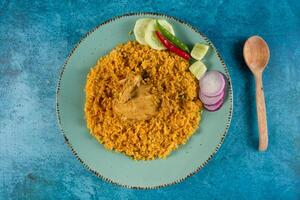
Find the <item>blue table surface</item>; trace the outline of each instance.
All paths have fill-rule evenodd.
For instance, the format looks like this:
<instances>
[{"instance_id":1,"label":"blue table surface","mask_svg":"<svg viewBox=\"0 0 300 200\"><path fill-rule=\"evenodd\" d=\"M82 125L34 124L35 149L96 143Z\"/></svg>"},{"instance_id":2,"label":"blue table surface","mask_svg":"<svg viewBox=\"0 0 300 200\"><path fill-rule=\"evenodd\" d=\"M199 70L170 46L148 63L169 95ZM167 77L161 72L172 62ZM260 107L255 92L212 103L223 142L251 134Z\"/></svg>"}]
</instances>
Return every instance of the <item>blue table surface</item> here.
<instances>
[{"instance_id":1,"label":"blue table surface","mask_svg":"<svg viewBox=\"0 0 300 200\"><path fill-rule=\"evenodd\" d=\"M299 0L273 1L259 1L255 0L243 1L210 1L159 0L153 1L125 0L119 1L19 1L1 0L0 6L0 199L173 199L300 199L300 21L300 4ZM106 182L96 177L84 168L67 147L56 123L55 104L55 93L59 72L69 52L85 33L105 20L125 13L142 11L159 12L177 17L193 25L207 35L219 50L227 65L232 78L234 98L234 111L231 126L225 141L216 155L201 171L181 183L164 188L153 190L136 190L123 188ZM264 75L264 82L269 130L269 149L264 153L257 152L257 130L254 81L242 58L242 47L246 38L255 34L262 36L270 45L271 59Z\"/></svg>"}]
</instances>

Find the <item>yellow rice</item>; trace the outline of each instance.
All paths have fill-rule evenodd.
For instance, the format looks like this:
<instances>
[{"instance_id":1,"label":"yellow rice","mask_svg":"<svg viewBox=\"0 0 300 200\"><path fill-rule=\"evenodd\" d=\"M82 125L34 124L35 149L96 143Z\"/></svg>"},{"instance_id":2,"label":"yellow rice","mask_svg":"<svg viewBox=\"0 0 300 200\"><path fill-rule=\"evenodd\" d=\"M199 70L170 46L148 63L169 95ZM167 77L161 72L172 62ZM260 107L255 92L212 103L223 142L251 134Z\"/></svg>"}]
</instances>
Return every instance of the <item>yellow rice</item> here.
<instances>
[{"instance_id":1,"label":"yellow rice","mask_svg":"<svg viewBox=\"0 0 300 200\"><path fill-rule=\"evenodd\" d=\"M136 160L148 160L158 158L165 158L180 145L186 143L190 136L192 136L198 126L201 117L200 113L202 105L198 98L198 82L188 70L189 62L168 51L157 51L147 46L138 44L137 42L129 41L128 43L119 45L105 56L101 57L96 64L90 71L88 75L85 89L86 93L85 114L88 128L93 136L108 149L123 153L131 157ZM160 103L157 114L149 119L145 120L130 120L121 117L114 112L113 107L113 100L117 98L121 91L124 83L120 80L126 79L130 74L140 74L146 71L149 77L147 84L151 86L150 93L154 95Z\"/></svg>"}]
</instances>

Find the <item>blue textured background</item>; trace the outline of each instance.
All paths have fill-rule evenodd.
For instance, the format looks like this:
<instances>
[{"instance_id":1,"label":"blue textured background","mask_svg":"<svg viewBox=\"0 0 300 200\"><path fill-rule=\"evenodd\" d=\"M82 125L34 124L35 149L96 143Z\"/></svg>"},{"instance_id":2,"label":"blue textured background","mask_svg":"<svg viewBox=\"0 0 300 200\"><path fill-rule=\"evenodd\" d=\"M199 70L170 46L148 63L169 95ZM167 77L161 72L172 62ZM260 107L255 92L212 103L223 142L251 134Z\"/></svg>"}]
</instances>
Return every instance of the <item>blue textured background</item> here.
<instances>
[{"instance_id":1,"label":"blue textured background","mask_svg":"<svg viewBox=\"0 0 300 200\"><path fill-rule=\"evenodd\" d=\"M111 1L44 1L16 1L0 0L0 7L0 199L159 199L237 199L300 199L300 25L300 4L299 0L275 1L210 1L159 0L142 2L137 0ZM177 17L191 24L206 34L219 50L227 64L232 77L234 94L234 111L232 123L227 137L220 150L203 170L179 184L155 190L137 190L127 189L104 182L86 170L76 159L68 148L56 124L55 105L55 89L60 70L69 52L84 34L100 23L114 16L135 11L145 11L160 12ZM254 34L258 34L264 37L269 44L271 52L271 60L264 76L265 93L267 102L270 142L268 151L262 154L257 151L257 131L254 95L254 81L242 58L242 46L246 38Z\"/></svg>"}]
</instances>

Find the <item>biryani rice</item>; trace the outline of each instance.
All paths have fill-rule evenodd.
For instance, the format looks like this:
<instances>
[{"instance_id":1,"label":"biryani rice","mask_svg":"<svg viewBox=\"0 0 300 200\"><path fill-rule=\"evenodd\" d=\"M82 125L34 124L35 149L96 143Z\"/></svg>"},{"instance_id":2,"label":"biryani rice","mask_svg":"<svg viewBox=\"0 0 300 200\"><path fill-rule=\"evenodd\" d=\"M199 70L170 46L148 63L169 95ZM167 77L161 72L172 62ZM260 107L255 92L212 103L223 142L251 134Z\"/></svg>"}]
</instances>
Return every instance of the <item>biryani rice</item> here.
<instances>
[{"instance_id":1,"label":"biryani rice","mask_svg":"<svg viewBox=\"0 0 300 200\"><path fill-rule=\"evenodd\" d=\"M186 143L198 127L201 116L202 105L198 98L198 82L188 70L189 63L175 54L168 51L157 51L147 46L138 44L137 42L130 41L126 43L119 45L109 53L98 60L96 65L91 69L88 75L85 89L86 93L85 114L88 128L93 136L108 149L123 153L131 157L136 160L149 160L157 158L165 158L180 145ZM159 106L156 115L146 120L131 120L114 112L113 105L114 100L118 98L124 84L124 80L131 74L138 75L146 72L147 76L142 82L150 87L150 92L155 98Z\"/></svg>"}]
</instances>

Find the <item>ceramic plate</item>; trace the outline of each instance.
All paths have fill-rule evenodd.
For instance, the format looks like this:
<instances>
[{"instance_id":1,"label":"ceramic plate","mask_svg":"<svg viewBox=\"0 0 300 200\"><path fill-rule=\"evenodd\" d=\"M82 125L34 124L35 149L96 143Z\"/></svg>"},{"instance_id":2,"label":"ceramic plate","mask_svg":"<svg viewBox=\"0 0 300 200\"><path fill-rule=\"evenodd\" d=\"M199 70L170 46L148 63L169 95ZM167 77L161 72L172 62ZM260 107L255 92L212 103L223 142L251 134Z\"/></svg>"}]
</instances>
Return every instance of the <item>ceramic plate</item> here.
<instances>
[{"instance_id":1,"label":"ceramic plate","mask_svg":"<svg viewBox=\"0 0 300 200\"><path fill-rule=\"evenodd\" d=\"M74 154L85 167L99 177L107 181L123 186L133 188L155 188L165 186L179 182L190 176L200 170L212 157L220 147L225 137L231 121L233 105L232 94L232 89L230 76L224 62L211 42L205 36L190 25L182 21L166 15L151 13L133 13L113 18L101 24L86 35L74 48L67 59L64 65L58 82L57 91L57 111L58 121L66 141ZM86 81L86 77L91 67L93 67L98 59L109 52L118 44L126 42L129 40L134 40L134 36L128 33L133 29L136 20L143 17L163 18L169 21L173 26L177 36L191 47L197 42L208 43L211 47L203 62L207 65L209 70L218 70L224 73L227 78L227 93L226 100L222 108L216 112L205 112L204 110L200 127L185 145L180 146L177 150L173 151L167 159L163 160L159 159L150 161L135 161L122 154L107 150L90 135L85 123L84 112L85 94L84 90Z\"/></svg>"}]
</instances>

